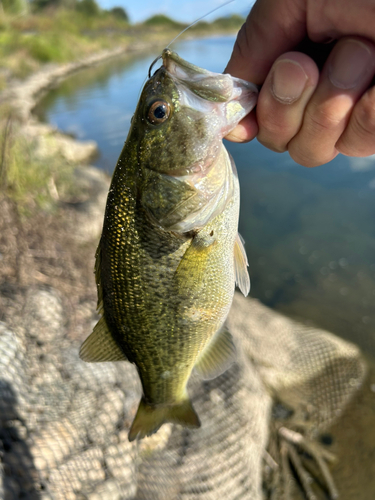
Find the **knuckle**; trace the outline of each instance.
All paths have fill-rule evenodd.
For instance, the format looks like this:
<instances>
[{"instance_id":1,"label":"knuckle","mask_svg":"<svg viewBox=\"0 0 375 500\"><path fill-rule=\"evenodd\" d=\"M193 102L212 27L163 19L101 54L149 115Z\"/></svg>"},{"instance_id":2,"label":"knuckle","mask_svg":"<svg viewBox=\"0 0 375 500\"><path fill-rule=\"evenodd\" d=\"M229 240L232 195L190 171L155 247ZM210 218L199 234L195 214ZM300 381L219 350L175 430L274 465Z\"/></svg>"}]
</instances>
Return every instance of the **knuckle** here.
<instances>
[{"instance_id":1,"label":"knuckle","mask_svg":"<svg viewBox=\"0 0 375 500\"><path fill-rule=\"evenodd\" d=\"M258 121L261 131L266 131L268 135L273 135L271 136L279 137L283 135L288 135L288 127L283 120L279 119L276 113L272 114L273 113L268 113L258 117Z\"/></svg>"},{"instance_id":2,"label":"knuckle","mask_svg":"<svg viewBox=\"0 0 375 500\"><path fill-rule=\"evenodd\" d=\"M286 145L276 140L276 141L271 137L267 135L260 133L257 137L258 142L262 144L262 145L275 152L284 152L287 150Z\"/></svg>"},{"instance_id":3,"label":"knuckle","mask_svg":"<svg viewBox=\"0 0 375 500\"><path fill-rule=\"evenodd\" d=\"M355 131L358 136L366 138L367 136L371 136L374 140L375 132L375 92L371 92L372 95L368 94L361 100L355 108L352 117L352 125Z\"/></svg>"},{"instance_id":4,"label":"knuckle","mask_svg":"<svg viewBox=\"0 0 375 500\"><path fill-rule=\"evenodd\" d=\"M320 161L313 156L310 151L304 151L294 147L290 147L289 146L288 151L293 161L300 165L311 168L317 166L321 164Z\"/></svg>"},{"instance_id":5,"label":"knuckle","mask_svg":"<svg viewBox=\"0 0 375 500\"><path fill-rule=\"evenodd\" d=\"M337 155L337 151L335 149L324 147L325 148L318 147L316 142L311 141L306 137L296 136L288 145L288 151L292 159L297 163L303 166L310 168L322 165L329 162Z\"/></svg>"},{"instance_id":6,"label":"knuckle","mask_svg":"<svg viewBox=\"0 0 375 500\"><path fill-rule=\"evenodd\" d=\"M373 87L364 95L356 105L353 111L348 125L336 144L336 148L342 153L348 156L368 156L375 153L375 88Z\"/></svg>"},{"instance_id":7,"label":"knuckle","mask_svg":"<svg viewBox=\"0 0 375 500\"><path fill-rule=\"evenodd\" d=\"M295 128L288 123L284 116L282 116L274 110L269 109L265 110L264 107L261 107L257 116L259 128L258 141L267 147L275 151L280 152L286 151L287 144L295 134L296 132Z\"/></svg>"},{"instance_id":8,"label":"knuckle","mask_svg":"<svg viewBox=\"0 0 375 500\"><path fill-rule=\"evenodd\" d=\"M312 109L308 107L306 111L306 115L305 120L313 130L313 131L318 133L330 131L335 129L339 126L342 121L342 114L337 110L333 107L328 104L315 107Z\"/></svg>"}]
</instances>

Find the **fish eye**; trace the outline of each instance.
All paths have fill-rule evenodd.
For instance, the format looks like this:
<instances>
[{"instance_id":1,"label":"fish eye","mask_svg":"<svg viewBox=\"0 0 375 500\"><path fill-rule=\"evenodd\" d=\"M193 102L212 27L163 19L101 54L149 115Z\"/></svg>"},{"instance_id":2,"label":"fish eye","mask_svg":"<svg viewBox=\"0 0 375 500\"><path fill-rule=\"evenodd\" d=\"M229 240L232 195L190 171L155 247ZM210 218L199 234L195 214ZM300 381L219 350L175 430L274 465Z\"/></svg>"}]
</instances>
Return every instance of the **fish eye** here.
<instances>
[{"instance_id":1,"label":"fish eye","mask_svg":"<svg viewBox=\"0 0 375 500\"><path fill-rule=\"evenodd\" d=\"M170 114L170 107L169 103L163 100L157 100L150 105L147 114L147 118L150 123L156 125L160 124L166 121Z\"/></svg>"}]
</instances>

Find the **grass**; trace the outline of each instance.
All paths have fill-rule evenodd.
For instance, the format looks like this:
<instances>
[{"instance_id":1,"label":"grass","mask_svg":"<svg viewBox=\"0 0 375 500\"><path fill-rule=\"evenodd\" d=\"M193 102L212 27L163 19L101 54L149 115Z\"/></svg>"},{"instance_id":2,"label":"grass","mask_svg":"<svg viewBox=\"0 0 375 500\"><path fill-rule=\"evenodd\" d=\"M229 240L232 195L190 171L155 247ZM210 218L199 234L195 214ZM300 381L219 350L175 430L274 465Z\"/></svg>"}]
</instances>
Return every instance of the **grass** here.
<instances>
[{"instance_id":1,"label":"grass","mask_svg":"<svg viewBox=\"0 0 375 500\"><path fill-rule=\"evenodd\" d=\"M43 13L19 15L0 15L0 91L10 85L14 78L23 79L39 69L45 64L70 62L103 50L121 46L126 47L140 40L159 43L173 38L186 26L163 15L154 16L142 24L132 25L125 19L106 12L93 16L86 16L77 11L57 9ZM0 112L0 175L1 181L0 190L22 207L36 206L41 208L52 207L56 202L56 193L65 193L72 189L72 167L57 156L52 157L47 160L37 157L35 145L29 142L18 133L16 120L11 118L15 113L4 108ZM192 28L195 36L238 30L243 20L238 16L219 19L212 23L201 22Z\"/></svg>"},{"instance_id":2,"label":"grass","mask_svg":"<svg viewBox=\"0 0 375 500\"><path fill-rule=\"evenodd\" d=\"M12 115L9 113L2 121L0 127L0 190L2 194L16 203L19 208L20 213L26 214L38 209L53 211L59 199L67 197L74 193L74 186L72 178L72 174L74 167L59 156L51 156L41 159L37 154L36 144L27 140L19 131L17 122L12 119Z\"/></svg>"},{"instance_id":3,"label":"grass","mask_svg":"<svg viewBox=\"0 0 375 500\"><path fill-rule=\"evenodd\" d=\"M63 9L55 9L44 13L15 16L3 14L0 18L0 91L14 78L24 79L43 65L47 63L63 63L79 59L104 49L114 48L120 46L126 47L139 40L148 41L170 40L186 26L163 15L154 16L141 24L132 25L125 19L115 16L109 12L103 12L95 16L86 16L80 12ZM233 16L226 18L221 18L211 23L201 22L190 29L197 36L211 34L215 32L225 32L238 30L244 20L239 16Z\"/></svg>"}]
</instances>

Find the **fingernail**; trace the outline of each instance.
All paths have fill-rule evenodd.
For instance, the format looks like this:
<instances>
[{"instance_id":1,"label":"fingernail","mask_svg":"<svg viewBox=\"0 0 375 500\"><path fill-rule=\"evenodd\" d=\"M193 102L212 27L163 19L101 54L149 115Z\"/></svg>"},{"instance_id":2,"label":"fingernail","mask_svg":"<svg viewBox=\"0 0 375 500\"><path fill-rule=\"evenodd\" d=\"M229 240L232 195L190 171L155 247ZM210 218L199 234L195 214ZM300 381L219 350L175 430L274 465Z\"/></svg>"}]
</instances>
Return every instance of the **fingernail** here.
<instances>
[{"instance_id":1,"label":"fingernail","mask_svg":"<svg viewBox=\"0 0 375 500\"><path fill-rule=\"evenodd\" d=\"M370 49L366 44L357 40L347 40L334 54L329 67L329 79L334 86L343 89L351 89L356 87L363 79L372 66L371 62L372 56Z\"/></svg>"},{"instance_id":2,"label":"fingernail","mask_svg":"<svg viewBox=\"0 0 375 500\"><path fill-rule=\"evenodd\" d=\"M307 76L301 65L294 61L287 59L283 59L276 63L272 77L271 90L275 98L282 103L286 104L290 104L299 99L303 92L307 81Z\"/></svg>"}]
</instances>

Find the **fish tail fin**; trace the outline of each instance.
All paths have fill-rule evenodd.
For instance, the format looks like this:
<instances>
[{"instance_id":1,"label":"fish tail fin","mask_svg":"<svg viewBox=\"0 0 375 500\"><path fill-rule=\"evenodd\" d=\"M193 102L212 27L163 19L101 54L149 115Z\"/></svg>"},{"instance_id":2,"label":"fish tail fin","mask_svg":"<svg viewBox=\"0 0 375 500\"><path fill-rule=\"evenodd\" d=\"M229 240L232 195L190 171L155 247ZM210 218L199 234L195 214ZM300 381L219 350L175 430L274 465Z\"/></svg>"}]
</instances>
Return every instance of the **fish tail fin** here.
<instances>
[{"instance_id":1,"label":"fish tail fin","mask_svg":"<svg viewBox=\"0 0 375 500\"><path fill-rule=\"evenodd\" d=\"M194 409L191 402L188 398L178 404L165 406L154 406L150 405L142 398L138 408L137 413L131 426L128 437L130 442L137 438L141 439L154 433L166 422L176 423L186 427L198 428L201 424L199 418Z\"/></svg>"}]
</instances>

